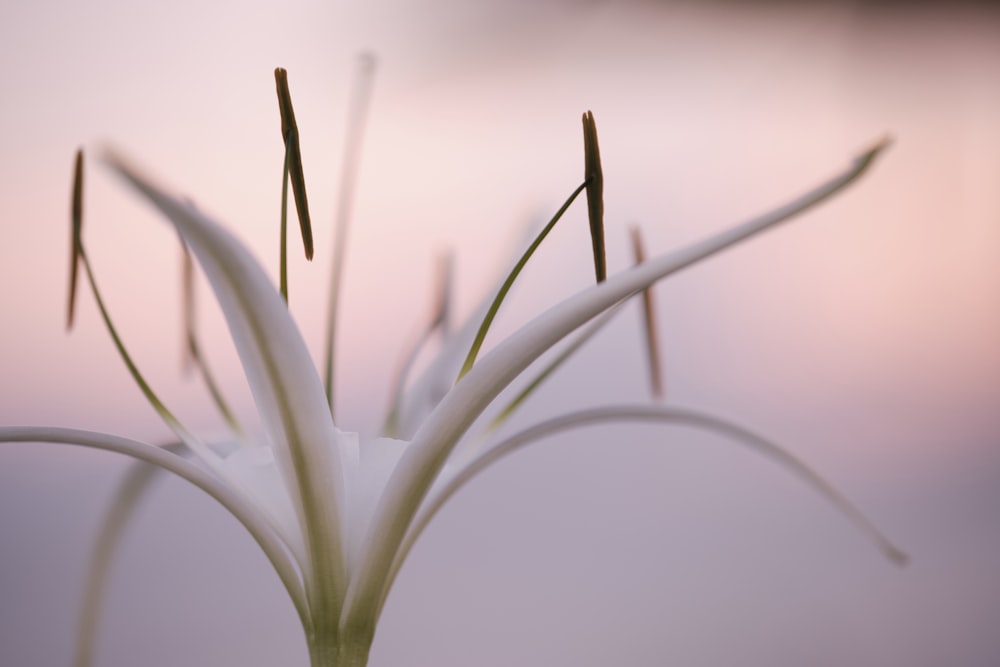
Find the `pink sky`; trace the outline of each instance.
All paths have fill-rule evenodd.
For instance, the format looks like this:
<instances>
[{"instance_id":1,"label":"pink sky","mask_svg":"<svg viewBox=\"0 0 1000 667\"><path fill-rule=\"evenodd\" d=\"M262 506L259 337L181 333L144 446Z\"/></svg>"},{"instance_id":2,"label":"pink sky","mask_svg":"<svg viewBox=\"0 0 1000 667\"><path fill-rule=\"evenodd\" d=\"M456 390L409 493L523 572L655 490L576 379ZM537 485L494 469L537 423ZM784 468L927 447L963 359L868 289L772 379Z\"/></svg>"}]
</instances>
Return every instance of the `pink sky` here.
<instances>
[{"instance_id":1,"label":"pink sky","mask_svg":"<svg viewBox=\"0 0 1000 667\"><path fill-rule=\"evenodd\" d=\"M84 290L73 335L64 332L70 166L75 147L112 143L237 230L269 267L275 267L281 145L271 71L287 67L299 122L317 234L317 260L307 266L293 244L291 304L309 342L319 349L345 111L355 53L372 48L381 59L347 264L339 378L345 427L368 428L380 417L397 353L430 306L435 254L456 248L459 308L469 308L524 220L550 214L583 177L579 115L592 108L598 121L607 187L609 261L618 269L628 264L625 227L640 222L652 253L663 252L781 203L827 177L888 131L896 143L858 187L802 220L662 284L657 291L671 402L714 410L773 435L828 475L915 557L902 573L888 566L808 490L757 459L703 436L669 432L679 446L659 449L663 431L625 428L636 448L624 454L612 429L564 440L504 465L442 517L402 577L377 640L372 665L409 664L605 664L623 648L632 664L750 664L992 664L1000 647L984 620L999 609L997 505L1000 369L1000 104L1000 19L970 10L882 14L868 10L684 8L662 3L335 3L175 3L150 7L109 0L99 3L9 3L0 10L4 103L0 104L1 231L0 424L68 424L155 441L167 435L123 369ZM143 664L271 664L304 656L293 613L252 544L195 492L174 483L153 500L124 562L101 644L107 664L133 664L138 651L193 632L189 654L175 646ZM17 444L0 452L0 664L62 664L69 653L81 556L120 465L109 457ZM179 276L174 236L156 216L90 161L85 239L116 322L141 367L173 409L199 429L219 426L201 387L180 377ZM644 397L635 315L629 312L525 412L525 423L570 407ZM578 207L543 248L505 311L498 336L590 280L584 207ZM200 290L203 338L226 388L245 415L253 408L209 290ZM130 590L151 579L143 557L193 583L148 585L138 597L150 608L137 615ZM202 600L200 577L216 581L226 602ZM175 552L177 541L199 545L199 557Z\"/></svg>"}]
</instances>

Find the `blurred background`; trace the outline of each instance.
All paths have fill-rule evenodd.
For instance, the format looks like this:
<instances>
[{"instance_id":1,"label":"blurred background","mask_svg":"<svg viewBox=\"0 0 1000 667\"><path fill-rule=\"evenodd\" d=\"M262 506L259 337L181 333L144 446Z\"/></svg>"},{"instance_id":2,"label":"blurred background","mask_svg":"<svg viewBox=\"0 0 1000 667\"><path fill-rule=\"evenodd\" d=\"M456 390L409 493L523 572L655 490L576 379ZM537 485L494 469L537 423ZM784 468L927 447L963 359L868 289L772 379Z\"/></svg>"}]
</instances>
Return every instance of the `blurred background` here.
<instances>
[{"instance_id":1,"label":"blurred background","mask_svg":"<svg viewBox=\"0 0 1000 667\"><path fill-rule=\"evenodd\" d=\"M665 252L776 206L833 174L888 132L895 145L857 186L801 219L657 285L669 402L715 412L774 438L824 474L913 558L903 570L891 565L813 491L768 460L712 435L665 427L607 426L555 437L501 463L454 499L422 538L393 590L374 644L371 665L991 665L1000 664L1000 451L1000 84L1000 15L986 3L460 2L148 2L43 0L0 5L0 277L0 425L66 425L161 442L170 436L125 373L86 290L80 293L75 331L64 332L70 178L74 149L113 145L233 228L275 274L282 151L272 69L286 66L299 124L318 251L309 265L292 242L291 307L313 349L320 350L344 126L359 51L371 50L379 61L348 254L340 343L338 423L369 432L382 416L398 354L430 311L436 256L456 250L456 309L468 313L527 221L550 216L583 176L580 114L592 108L601 134L610 268L630 265L626 226L641 224L650 254ZM294 665L308 662L296 615L266 560L240 526L201 492L178 480L160 480L119 553L97 642L98 665ZM115 455L27 443L0 448L0 665L69 665L85 569L95 530L127 463ZM222 427L201 384L181 374L180 262L174 234L142 203L91 160L87 179L85 241L110 309L135 360L169 406L197 433L219 433ZM516 418L520 426L581 406L648 400L639 315L633 306L580 353ZM578 203L535 258L504 308L493 341L592 281L585 207ZM243 418L253 419L252 403L215 301L201 284L198 325L212 365Z\"/></svg>"}]
</instances>

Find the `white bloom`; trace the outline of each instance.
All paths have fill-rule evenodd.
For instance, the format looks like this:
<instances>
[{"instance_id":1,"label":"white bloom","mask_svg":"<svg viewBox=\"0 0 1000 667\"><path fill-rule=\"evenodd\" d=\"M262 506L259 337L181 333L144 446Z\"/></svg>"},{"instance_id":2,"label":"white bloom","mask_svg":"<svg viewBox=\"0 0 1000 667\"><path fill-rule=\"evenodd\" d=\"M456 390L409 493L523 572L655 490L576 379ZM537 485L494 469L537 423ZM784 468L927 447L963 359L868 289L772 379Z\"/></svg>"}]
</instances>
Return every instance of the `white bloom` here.
<instances>
[{"instance_id":1,"label":"white bloom","mask_svg":"<svg viewBox=\"0 0 1000 667\"><path fill-rule=\"evenodd\" d=\"M364 665L376 623L392 581L414 540L444 501L464 482L502 455L553 430L605 419L651 419L687 422L724 431L780 457L844 508L846 504L801 464L763 440L713 418L661 406L607 408L553 420L496 445L445 477L441 473L456 445L500 393L534 361L570 333L660 279L789 218L840 190L859 176L882 148L882 143L858 158L845 172L781 208L688 247L621 272L549 309L499 344L454 385L449 382L478 320L453 331L441 355L402 401L397 432L406 440L380 438L362 443L356 434L341 432L334 423L322 383L302 337L277 289L253 256L230 232L178 197L173 196L114 154L106 161L169 219L200 263L221 305L261 418L264 439L222 455L176 424L178 436L207 467L201 468L163 449L111 436L62 429L0 428L0 441L56 441L109 449L154 463L188 479L220 500L251 531L274 565L301 616L314 665Z\"/></svg>"}]
</instances>

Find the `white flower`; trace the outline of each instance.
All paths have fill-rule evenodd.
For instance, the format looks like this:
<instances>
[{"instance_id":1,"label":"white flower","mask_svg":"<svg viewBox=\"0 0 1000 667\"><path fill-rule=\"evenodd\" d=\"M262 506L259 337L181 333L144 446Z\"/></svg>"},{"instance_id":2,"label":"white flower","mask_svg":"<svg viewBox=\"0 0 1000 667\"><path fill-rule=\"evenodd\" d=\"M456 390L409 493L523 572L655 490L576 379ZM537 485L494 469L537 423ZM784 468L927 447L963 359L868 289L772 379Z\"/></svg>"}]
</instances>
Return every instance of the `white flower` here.
<instances>
[{"instance_id":1,"label":"white flower","mask_svg":"<svg viewBox=\"0 0 1000 667\"><path fill-rule=\"evenodd\" d=\"M825 483L781 449L731 424L690 411L657 405L611 407L559 417L497 443L444 475L445 466L458 443L499 394L540 356L574 331L661 279L791 217L834 194L862 174L885 144L879 144L855 160L848 170L781 208L690 246L614 275L540 314L478 360L457 383L449 384L479 320L475 318L450 334L441 354L399 402L395 431L405 439L380 438L365 442L335 425L320 376L281 295L256 260L231 233L185 201L168 193L118 156L110 155L106 162L167 217L200 263L223 311L261 418L264 439L221 451L206 444L168 417L180 440L194 452L203 467L161 448L109 435L64 429L0 427L0 441L46 441L70 443L121 452L176 473L213 495L245 525L268 556L295 604L305 631L313 665L364 665L385 598L409 549L440 506L462 484L498 458L553 431L603 420L677 421L718 430L777 457L820 489L871 533L889 555L898 553Z\"/></svg>"}]
</instances>

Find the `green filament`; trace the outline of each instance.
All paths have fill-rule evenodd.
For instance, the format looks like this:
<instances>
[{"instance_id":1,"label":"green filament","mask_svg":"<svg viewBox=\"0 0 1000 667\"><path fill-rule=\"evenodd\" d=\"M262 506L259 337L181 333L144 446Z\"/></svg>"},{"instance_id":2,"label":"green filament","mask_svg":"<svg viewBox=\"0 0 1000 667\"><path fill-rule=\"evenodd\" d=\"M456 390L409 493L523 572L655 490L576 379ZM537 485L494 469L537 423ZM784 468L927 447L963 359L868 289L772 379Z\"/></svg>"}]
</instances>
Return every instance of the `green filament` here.
<instances>
[{"instance_id":1,"label":"green filament","mask_svg":"<svg viewBox=\"0 0 1000 667\"><path fill-rule=\"evenodd\" d=\"M456 379L456 384L472 368L485 339L487 333L504 299L518 276L532 255L575 199L588 186L586 181L577 187L552 218L535 238L510 272L490 306L478 331L461 369Z\"/></svg>"}]
</instances>

